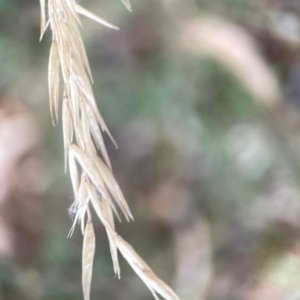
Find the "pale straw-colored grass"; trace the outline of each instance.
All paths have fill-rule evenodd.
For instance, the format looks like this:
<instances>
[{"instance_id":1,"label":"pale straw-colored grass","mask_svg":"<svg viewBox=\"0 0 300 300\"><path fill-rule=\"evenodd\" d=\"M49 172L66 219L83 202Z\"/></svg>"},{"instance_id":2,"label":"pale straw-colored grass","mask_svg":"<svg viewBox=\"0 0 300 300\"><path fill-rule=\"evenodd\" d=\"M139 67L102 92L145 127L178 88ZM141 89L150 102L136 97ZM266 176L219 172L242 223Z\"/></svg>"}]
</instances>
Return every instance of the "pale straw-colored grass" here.
<instances>
[{"instance_id":1,"label":"pale straw-colored grass","mask_svg":"<svg viewBox=\"0 0 300 300\"><path fill-rule=\"evenodd\" d=\"M41 12L41 39L46 29L50 26L52 33L52 43L50 52L48 77L49 85L50 109L53 125L57 124L59 118L60 94L60 75L62 75L63 96L62 103L62 116L65 159L65 169L69 168L72 185L75 196L75 200L70 209L70 213L74 215L74 223L68 235L72 235L76 223L80 224L83 236L82 270L82 280L84 300L90 299L90 293L92 277L93 261L95 250L95 235L92 220L91 210L93 209L105 227L108 236L114 271L119 278L120 272L118 257L118 250L150 290L155 298L159 300L157 293L169 300L180 299L170 287L160 280L127 242L116 233L114 222L114 217L120 218L118 211L120 209L128 222L133 217L122 192L113 175L109 158L103 140L102 132L106 132L115 144L97 107L91 85L92 75L79 28L81 24L79 15L83 15L99 23L114 29L118 28L93 14L72 0L40 0ZM131 10L130 0L122 0L127 9ZM103 161L97 154L97 149L102 153Z\"/></svg>"}]
</instances>

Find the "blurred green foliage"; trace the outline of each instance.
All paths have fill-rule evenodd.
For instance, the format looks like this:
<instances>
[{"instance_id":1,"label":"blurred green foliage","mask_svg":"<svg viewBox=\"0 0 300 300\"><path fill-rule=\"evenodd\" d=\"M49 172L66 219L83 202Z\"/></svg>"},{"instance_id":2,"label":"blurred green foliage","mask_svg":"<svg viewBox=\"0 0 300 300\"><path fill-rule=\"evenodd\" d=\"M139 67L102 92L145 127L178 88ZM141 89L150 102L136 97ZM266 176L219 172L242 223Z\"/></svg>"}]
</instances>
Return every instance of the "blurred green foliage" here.
<instances>
[{"instance_id":1,"label":"blurred green foliage","mask_svg":"<svg viewBox=\"0 0 300 300\"><path fill-rule=\"evenodd\" d=\"M299 229L295 224L287 224L282 231L280 217L271 215L272 205L267 200L271 182L277 173L287 173L292 186L298 186L293 163L281 141L272 130L249 94L230 73L214 61L206 58L198 59L181 54L171 45L166 33L169 29L168 19L163 12L163 4L144 1L134 1L135 12L128 14L116 1L90 1L83 3L101 12L102 16L109 15L117 19L122 30L116 32L101 28L97 32L94 26L86 22L83 32L94 77L94 90L100 110L109 127L119 142L120 149L116 151L106 139L116 176L136 217L136 222L132 224L121 223L118 229L144 259L171 285L175 275L176 263L172 226L158 218L150 209L151 192L157 190L159 185L178 176L181 184L188 188L195 208L194 212L211 226L213 261L216 272L230 269L241 251L250 252L249 258L255 267L255 271L244 270L250 277L261 269L259 263L279 246L290 245ZM72 239L66 239L72 221L67 215L67 210L72 201L69 177L63 173L63 153L61 125L52 128L47 99L47 62L51 37L48 31L43 42L39 44L39 12L38 1L0 0L0 95L7 95L23 103L35 116L44 136L43 144L47 152L47 163L52 176L52 184L46 194L41 197L45 218L45 229L40 239L37 267L42 292L38 299L53 300L82 299L81 284L81 235L78 227ZM122 259L122 280L114 279L106 235L99 222L96 222L97 246L91 299L151 299L151 295ZM33 299L29 287L20 285L19 273L27 273L14 260L9 264L1 262L0 275L0 299ZM196 3L200 13L211 13L238 20L255 12L251 1L241 0L216 1L198 0ZM132 160L131 155L139 141L151 140L144 154ZM124 138L132 125L137 124L128 139ZM148 124L155 132L154 137L146 131ZM210 299L219 299L211 290ZM260 209L266 212L259 214Z\"/></svg>"}]
</instances>

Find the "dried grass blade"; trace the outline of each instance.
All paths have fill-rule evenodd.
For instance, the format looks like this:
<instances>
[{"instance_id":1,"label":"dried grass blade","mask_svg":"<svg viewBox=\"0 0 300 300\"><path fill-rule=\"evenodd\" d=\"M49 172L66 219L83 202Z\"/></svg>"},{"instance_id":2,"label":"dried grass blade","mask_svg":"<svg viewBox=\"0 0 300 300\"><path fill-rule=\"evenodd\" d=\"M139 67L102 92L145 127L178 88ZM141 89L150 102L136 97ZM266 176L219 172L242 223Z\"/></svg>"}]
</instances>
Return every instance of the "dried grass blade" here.
<instances>
[{"instance_id":1,"label":"dried grass blade","mask_svg":"<svg viewBox=\"0 0 300 300\"><path fill-rule=\"evenodd\" d=\"M151 269L135 251L131 245L126 242L123 238L118 235L116 237L119 249L122 254L137 274L144 282L150 290L157 300L156 292L162 296L167 300L181 300L172 289L155 275Z\"/></svg>"},{"instance_id":2,"label":"dried grass blade","mask_svg":"<svg viewBox=\"0 0 300 300\"><path fill-rule=\"evenodd\" d=\"M64 145L65 161L65 173L67 170L68 150L70 143L71 145L73 133L73 128L70 110L69 106L68 101L67 99L64 99L63 104L62 114L63 134Z\"/></svg>"},{"instance_id":3,"label":"dried grass blade","mask_svg":"<svg viewBox=\"0 0 300 300\"><path fill-rule=\"evenodd\" d=\"M97 188L104 198L109 199L109 195L104 191L106 190L101 189L101 186L102 180L98 173L97 169L94 166L94 165L89 159L82 151L80 148L73 144L69 147L71 153L75 155L74 156L86 173L90 179Z\"/></svg>"},{"instance_id":4,"label":"dried grass blade","mask_svg":"<svg viewBox=\"0 0 300 300\"><path fill-rule=\"evenodd\" d=\"M129 207L127 203L119 186L110 170L108 168L102 161L99 157L96 157L95 159L97 170L98 170L101 177L105 183L108 188L110 192L113 196L115 200L118 204L127 220L128 222L130 218L131 219L134 219Z\"/></svg>"},{"instance_id":5,"label":"dried grass blade","mask_svg":"<svg viewBox=\"0 0 300 300\"><path fill-rule=\"evenodd\" d=\"M92 277L93 263L94 256L95 250L95 235L93 226L91 220L90 216L89 218L85 229L84 235L83 246L82 270L82 281L84 298L85 300L89 300L90 298L90 293Z\"/></svg>"},{"instance_id":6,"label":"dried grass blade","mask_svg":"<svg viewBox=\"0 0 300 300\"><path fill-rule=\"evenodd\" d=\"M84 150L85 152L86 146L86 142L84 138L84 134L83 131L82 126L78 126L75 131L76 133L76 141L80 148Z\"/></svg>"},{"instance_id":7,"label":"dried grass blade","mask_svg":"<svg viewBox=\"0 0 300 300\"><path fill-rule=\"evenodd\" d=\"M57 111L58 107L59 97L59 68L60 64L59 59L59 54L58 45L56 40L53 40L52 43L50 52L48 78L49 91L50 105L50 110L51 114L52 122L54 126L57 124L58 120L58 111L55 115L54 111Z\"/></svg>"},{"instance_id":8,"label":"dried grass blade","mask_svg":"<svg viewBox=\"0 0 300 300\"><path fill-rule=\"evenodd\" d=\"M79 221L81 225L81 230L83 237L85 233L85 217L87 208L87 204L86 207L83 211L85 212L81 213L81 217ZM86 200L88 201L89 199L87 198Z\"/></svg>"},{"instance_id":9,"label":"dried grass blade","mask_svg":"<svg viewBox=\"0 0 300 300\"><path fill-rule=\"evenodd\" d=\"M101 201L102 209L104 218L106 219L112 229L115 230L115 227L113 213L112 209L109 203L109 202L104 199L105 200Z\"/></svg>"},{"instance_id":10,"label":"dried grass blade","mask_svg":"<svg viewBox=\"0 0 300 300\"><path fill-rule=\"evenodd\" d=\"M95 186L91 187L92 191L94 191L94 198L96 199L100 198L97 195L96 191L93 189L95 189L99 191L99 189L102 193L103 194L99 196L102 198L102 201L107 201L110 205L116 216L119 222L121 222L121 219L119 214L115 206L114 202L113 202L107 189L103 182L104 181L99 181L98 185L96 188ZM100 201L99 199L98 203Z\"/></svg>"},{"instance_id":11,"label":"dried grass blade","mask_svg":"<svg viewBox=\"0 0 300 300\"><path fill-rule=\"evenodd\" d=\"M74 156L71 152L70 150L69 153L69 169L71 180L72 185L73 189L75 195L77 195L78 190L79 188L78 171Z\"/></svg>"},{"instance_id":12,"label":"dried grass blade","mask_svg":"<svg viewBox=\"0 0 300 300\"><path fill-rule=\"evenodd\" d=\"M112 257L115 275L120 279L120 269L118 257L118 248L115 236L115 233L110 230L107 227L106 229L109 241L111 255ZM113 213L111 207L108 202L104 200L104 201L101 202L102 206L103 215L104 217L110 225L110 228L114 230L115 228Z\"/></svg>"},{"instance_id":13,"label":"dried grass blade","mask_svg":"<svg viewBox=\"0 0 300 300\"><path fill-rule=\"evenodd\" d=\"M78 87L87 100L87 102L95 115L96 115L98 121L103 131L106 131L109 136L114 144L116 148L118 148L116 143L109 131L98 109L94 96L89 79L86 73L83 65L80 60L72 60L73 64L72 63L71 71L72 77L76 83Z\"/></svg>"},{"instance_id":14,"label":"dried grass blade","mask_svg":"<svg viewBox=\"0 0 300 300\"><path fill-rule=\"evenodd\" d=\"M130 1L131 0L121 0L125 7L131 12L132 12L132 7Z\"/></svg>"},{"instance_id":15,"label":"dried grass blade","mask_svg":"<svg viewBox=\"0 0 300 300\"><path fill-rule=\"evenodd\" d=\"M91 155L93 156L97 155L97 153L93 142L91 136L90 127L88 117L84 106L83 101L80 102L81 120L81 124L84 137L85 141L85 149L84 149L86 153Z\"/></svg>"},{"instance_id":16,"label":"dried grass blade","mask_svg":"<svg viewBox=\"0 0 300 300\"><path fill-rule=\"evenodd\" d=\"M112 29L119 30L119 27L116 26L108 22L101 18L89 11L84 8L78 4L76 4L76 10L79 14L83 15L88 18L103 25Z\"/></svg>"},{"instance_id":17,"label":"dried grass blade","mask_svg":"<svg viewBox=\"0 0 300 300\"><path fill-rule=\"evenodd\" d=\"M104 199L103 198L101 202L97 199L96 194L93 188L94 187L88 186L88 190L91 201L92 204L96 213L101 221L105 227L109 241L111 255L115 274L120 278L120 270L118 256L118 250L114 232L114 224L112 212L110 217L108 210L112 210L111 209L108 202Z\"/></svg>"},{"instance_id":18,"label":"dried grass blade","mask_svg":"<svg viewBox=\"0 0 300 300\"><path fill-rule=\"evenodd\" d=\"M72 226L68 234L67 238L71 237L72 236L77 222L79 216L77 213L76 215L73 222Z\"/></svg>"},{"instance_id":19,"label":"dried grass blade","mask_svg":"<svg viewBox=\"0 0 300 300\"><path fill-rule=\"evenodd\" d=\"M74 124L74 127L77 128L79 127L79 101L80 101L78 89L76 84L72 77L71 75L69 80L70 86L69 84L70 90L70 103L72 111L72 115Z\"/></svg>"},{"instance_id":20,"label":"dried grass blade","mask_svg":"<svg viewBox=\"0 0 300 300\"><path fill-rule=\"evenodd\" d=\"M75 216L73 223L73 224L68 235L69 238L73 233L77 222L77 221L80 222L82 210L82 201L84 196L83 189L84 185L84 181L82 177L80 183L80 184L75 193L75 199L73 203L69 208L69 214L72 216L76 215ZM69 156L70 160L71 158L75 161L73 156L70 152ZM71 165L70 161L69 164L70 165Z\"/></svg>"},{"instance_id":21,"label":"dried grass blade","mask_svg":"<svg viewBox=\"0 0 300 300\"><path fill-rule=\"evenodd\" d=\"M106 132L110 138L116 148L118 149L118 146L116 142L112 136L105 123L100 113L97 108L96 115L97 119L102 129L102 131Z\"/></svg>"},{"instance_id":22,"label":"dried grass blade","mask_svg":"<svg viewBox=\"0 0 300 300\"><path fill-rule=\"evenodd\" d=\"M90 199L95 211L98 216L100 220L104 225L105 226L110 224L107 223L106 225L106 221L103 215L102 208L100 201L97 198L96 192L94 191L93 187L88 184L87 187L88 192Z\"/></svg>"},{"instance_id":23,"label":"dried grass blade","mask_svg":"<svg viewBox=\"0 0 300 300\"><path fill-rule=\"evenodd\" d=\"M72 49L80 56L85 68L86 69L91 80L93 83L93 79L89 63L84 45L79 29L76 22L73 20L69 20L71 21L66 24L68 31L70 40L72 44Z\"/></svg>"},{"instance_id":24,"label":"dried grass blade","mask_svg":"<svg viewBox=\"0 0 300 300\"><path fill-rule=\"evenodd\" d=\"M107 133L113 143L116 148L118 148L116 141L115 141L107 127L99 111L95 105L96 103L90 99L86 98L87 100L85 104L85 105L88 115L93 114L95 115L97 120L100 125L102 131Z\"/></svg>"},{"instance_id":25,"label":"dried grass blade","mask_svg":"<svg viewBox=\"0 0 300 300\"><path fill-rule=\"evenodd\" d=\"M41 41L44 31L45 33L46 25L46 4L45 0L40 0L41 17L40 32L40 41Z\"/></svg>"},{"instance_id":26,"label":"dried grass blade","mask_svg":"<svg viewBox=\"0 0 300 300\"><path fill-rule=\"evenodd\" d=\"M71 74L78 87L82 93L90 103L94 110L98 110L94 96L89 79L85 71L84 66L81 60L74 60L73 58L72 63L71 70Z\"/></svg>"},{"instance_id":27,"label":"dried grass blade","mask_svg":"<svg viewBox=\"0 0 300 300\"><path fill-rule=\"evenodd\" d=\"M94 138L95 143L98 149L100 149L106 163L110 169L112 169L109 157L107 153L103 138L96 118L91 109L88 108L90 107L83 107L82 111L86 111L86 113L88 117L91 132Z\"/></svg>"},{"instance_id":28,"label":"dried grass blade","mask_svg":"<svg viewBox=\"0 0 300 300\"><path fill-rule=\"evenodd\" d=\"M108 198L102 197L101 201L105 201L108 202L111 208L115 214L119 222L121 223L122 221L120 216L113 201L110 196L110 194L105 185L102 181L100 184L101 191L102 189L105 193L105 195L108 195ZM114 222L112 227L114 228ZM96 196L94 196L97 198L100 198Z\"/></svg>"},{"instance_id":29,"label":"dried grass blade","mask_svg":"<svg viewBox=\"0 0 300 300\"><path fill-rule=\"evenodd\" d=\"M72 0L66 0L66 2L72 14L80 26L82 27L82 23L81 23L80 19L76 10L75 2Z\"/></svg>"},{"instance_id":30,"label":"dried grass blade","mask_svg":"<svg viewBox=\"0 0 300 300\"><path fill-rule=\"evenodd\" d=\"M50 24L50 20L51 22L50 18L49 18L45 26L44 31L42 31L40 37L39 41L41 42L42 38L43 38L44 34L48 28Z\"/></svg>"}]
</instances>

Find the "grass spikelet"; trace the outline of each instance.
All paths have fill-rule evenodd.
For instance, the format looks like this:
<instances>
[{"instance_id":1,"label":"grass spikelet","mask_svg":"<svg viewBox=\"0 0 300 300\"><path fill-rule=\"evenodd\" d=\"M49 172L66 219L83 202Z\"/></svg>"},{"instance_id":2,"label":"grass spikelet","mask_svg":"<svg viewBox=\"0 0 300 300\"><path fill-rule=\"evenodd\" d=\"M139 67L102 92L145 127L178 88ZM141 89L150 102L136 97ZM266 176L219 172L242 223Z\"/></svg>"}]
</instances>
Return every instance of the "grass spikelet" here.
<instances>
[{"instance_id":1,"label":"grass spikelet","mask_svg":"<svg viewBox=\"0 0 300 300\"><path fill-rule=\"evenodd\" d=\"M93 263L94 256L95 250L95 236L94 229L92 224L91 215L91 214L88 210L88 219L84 232L82 262L82 282L83 288L84 300L89 300L90 298L90 293L92 277Z\"/></svg>"},{"instance_id":2,"label":"grass spikelet","mask_svg":"<svg viewBox=\"0 0 300 300\"><path fill-rule=\"evenodd\" d=\"M76 195L78 191L79 187L78 175L78 171L77 167L73 154L69 153L68 157L69 159L69 169L71 180L72 185L74 194Z\"/></svg>"},{"instance_id":3,"label":"grass spikelet","mask_svg":"<svg viewBox=\"0 0 300 300\"><path fill-rule=\"evenodd\" d=\"M118 28L83 8L73 0L48 0L48 20L46 20L46 0L40 0L41 12L41 38L49 23L52 31L52 42L49 61L48 78L51 119L55 126L59 119L59 101L60 71L62 75L63 94L62 109L63 134L65 158L65 171L68 164L75 200L69 210L74 217L74 221L68 236L71 236L77 223L79 222L83 236L82 271L82 280L84 300L89 300L91 287L93 263L95 248L95 236L90 209L92 207L104 226L108 236L113 265L115 274L120 278L120 270L118 256L118 249L137 274L143 280L157 300L159 294L168 300L179 300L178 296L162 281L158 278L127 242L122 239L115 231L114 216L120 221L119 208L127 220L134 219L122 192L113 175L109 158L103 140L102 132L106 132L110 137L112 142L116 145L97 107L91 84L93 79L84 46L79 29L81 25L79 15L83 15L101 24L113 29ZM130 0L122 0L127 9L131 10ZM97 155L97 149L101 151L103 160Z\"/></svg>"},{"instance_id":4,"label":"grass spikelet","mask_svg":"<svg viewBox=\"0 0 300 300\"><path fill-rule=\"evenodd\" d=\"M48 75L49 95L50 103L50 107L51 117L53 125L56 125L58 121L58 117L59 95L59 65L60 67L59 58L58 45L56 40L53 40L51 45L49 62Z\"/></svg>"},{"instance_id":5,"label":"grass spikelet","mask_svg":"<svg viewBox=\"0 0 300 300\"><path fill-rule=\"evenodd\" d=\"M62 114L63 130L64 147L65 159L65 172L67 171L68 151L69 146L72 142L73 134L73 127L69 105L67 99L64 99L63 102Z\"/></svg>"}]
</instances>

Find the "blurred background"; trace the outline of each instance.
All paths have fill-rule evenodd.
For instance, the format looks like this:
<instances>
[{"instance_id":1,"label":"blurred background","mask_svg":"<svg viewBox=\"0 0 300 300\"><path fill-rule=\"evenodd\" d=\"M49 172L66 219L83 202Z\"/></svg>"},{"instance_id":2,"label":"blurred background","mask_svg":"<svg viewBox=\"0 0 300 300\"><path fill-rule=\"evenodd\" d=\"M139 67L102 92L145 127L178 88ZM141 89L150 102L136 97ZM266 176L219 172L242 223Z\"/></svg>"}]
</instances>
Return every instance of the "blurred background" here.
<instances>
[{"instance_id":1,"label":"blurred background","mask_svg":"<svg viewBox=\"0 0 300 300\"><path fill-rule=\"evenodd\" d=\"M115 32L84 19L82 32L95 81L94 90L100 110L119 146L118 150L106 139L114 173L135 216L135 222L118 224L118 231L148 263L155 273L168 283L184 300L300 300L300 35L300 1L294 0L132 0L133 12L129 13L118 1L79 1L85 7L122 29ZM42 42L38 43L40 16L38 0L0 0L0 294L0 300L70 300L83 299L81 284L81 259L82 237L78 228L69 240L67 236L72 223L67 211L73 200L69 176L63 172L63 144L61 123L52 128L48 102L47 69L51 35L48 30ZM105 230L95 216L94 220L97 242L91 299L152 299L152 295L121 257L122 279L118 280L114 276Z\"/></svg>"}]
</instances>

